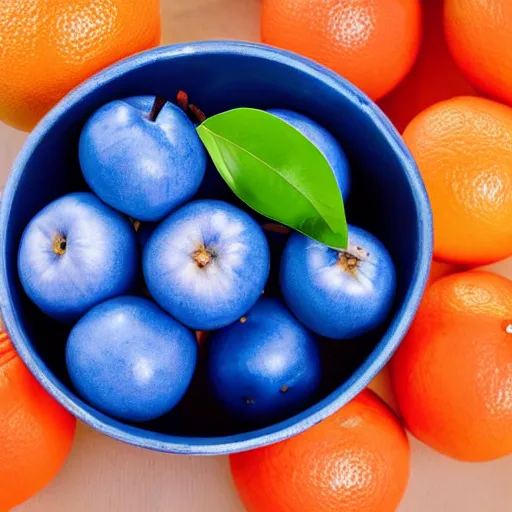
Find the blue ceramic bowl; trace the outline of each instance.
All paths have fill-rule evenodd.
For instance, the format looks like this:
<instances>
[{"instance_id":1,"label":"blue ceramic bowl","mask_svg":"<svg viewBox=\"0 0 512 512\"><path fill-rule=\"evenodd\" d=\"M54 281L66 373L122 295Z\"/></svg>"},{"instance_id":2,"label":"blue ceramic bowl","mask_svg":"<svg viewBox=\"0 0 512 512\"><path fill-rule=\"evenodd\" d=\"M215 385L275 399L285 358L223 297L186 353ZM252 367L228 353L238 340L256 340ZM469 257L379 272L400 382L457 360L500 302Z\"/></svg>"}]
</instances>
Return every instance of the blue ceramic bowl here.
<instances>
[{"instance_id":1,"label":"blue ceramic bowl","mask_svg":"<svg viewBox=\"0 0 512 512\"><path fill-rule=\"evenodd\" d=\"M112 437L142 447L168 452L198 454L223 454L264 446L300 433L334 412L358 394L383 367L400 343L417 309L428 275L432 249L431 213L426 193L413 159L389 121L365 95L334 73L302 57L262 45L220 41L194 43L159 48L127 59L96 75L65 97L40 123L28 139L15 163L4 192L0 221L1 273L0 300L6 326L20 355L38 380L63 406L87 424ZM398 276L398 292L392 315L380 333L354 342L325 343L326 359L336 363L326 370L326 381L321 394L313 404L295 416L276 424L254 431L223 417L213 410L199 382L181 405L166 418L144 425L125 424L102 414L81 400L73 389L65 370L64 351L68 329L44 317L23 293L17 273L16 258L21 235L29 220L44 206L64 193L85 188L79 168L77 146L80 130L89 116L102 104L123 96L151 94L174 98L179 88L188 92L191 100L209 115L242 106L266 109L280 107L301 111L328 128L341 142L351 162L353 175L353 189L347 208L349 222L368 229L385 243L395 261Z\"/></svg>"}]
</instances>

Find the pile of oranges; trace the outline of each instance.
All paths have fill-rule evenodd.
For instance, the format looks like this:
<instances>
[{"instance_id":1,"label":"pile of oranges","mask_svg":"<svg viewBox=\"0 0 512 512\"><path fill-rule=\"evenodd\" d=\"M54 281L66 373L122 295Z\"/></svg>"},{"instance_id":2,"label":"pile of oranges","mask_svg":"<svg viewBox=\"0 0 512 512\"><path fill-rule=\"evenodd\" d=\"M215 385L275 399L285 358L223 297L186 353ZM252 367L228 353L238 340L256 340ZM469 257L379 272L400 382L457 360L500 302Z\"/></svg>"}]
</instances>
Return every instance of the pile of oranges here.
<instances>
[{"instance_id":1,"label":"pile of oranges","mask_svg":"<svg viewBox=\"0 0 512 512\"><path fill-rule=\"evenodd\" d=\"M413 324L389 367L400 419L373 392L366 390L334 415L302 434L273 446L231 456L231 468L235 485L248 512L391 512L398 506L408 482L410 450L405 429L439 452L462 461L487 461L512 453L512 281L475 267L512 257L512 4L511 0L262 0L261 33L263 42L300 53L326 65L358 86L380 105L398 129L417 162L431 200L434 223L434 262L431 280ZM158 44L160 31L158 0L78 0L71 3L41 0L31 1L31 20L15 0L4 0L0 14L0 120L19 128L29 130L58 99L89 75L123 56ZM0 466L0 509L16 505L43 486L63 463L73 439L74 421L39 388L15 354L5 334L0 335L0 436L9 456ZM33 448L27 452L27 438Z\"/></svg>"},{"instance_id":2,"label":"pile of oranges","mask_svg":"<svg viewBox=\"0 0 512 512\"><path fill-rule=\"evenodd\" d=\"M512 280L474 268L512 256L512 107L512 40L512 3L508 0L323 0L262 0L261 36L264 42L300 53L316 60L349 79L380 104L400 132L418 164L432 204L434 227L434 263L430 282L414 322L388 369L401 421L370 391L365 391L337 413L305 433L277 445L231 456L231 468L236 487L248 512L332 512L341 511L393 512L400 502L408 480L409 448L403 425L419 439L441 453L462 461L486 461L512 454Z\"/></svg>"}]
</instances>

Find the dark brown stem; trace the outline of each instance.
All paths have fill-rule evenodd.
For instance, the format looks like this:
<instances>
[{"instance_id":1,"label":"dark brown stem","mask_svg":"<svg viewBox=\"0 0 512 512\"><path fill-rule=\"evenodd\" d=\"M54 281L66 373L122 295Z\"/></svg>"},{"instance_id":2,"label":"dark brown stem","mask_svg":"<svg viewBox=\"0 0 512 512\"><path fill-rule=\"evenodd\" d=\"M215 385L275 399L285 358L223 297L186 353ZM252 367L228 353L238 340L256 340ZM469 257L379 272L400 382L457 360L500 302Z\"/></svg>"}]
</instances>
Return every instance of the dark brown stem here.
<instances>
[{"instance_id":1,"label":"dark brown stem","mask_svg":"<svg viewBox=\"0 0 512 512\"><path fill-rule=\"evenodd\" d=\"M271 222L262 225L262 228L266 231L270 232L274 232L283 234L287 234L291 231L290 230L289 228L283 225L276 223Z\"/></svg>"},{"instance_id":2,"label":"dark brown stem","mask_svg":"<svg viewBox=\"0 0 512 512\"><path fill-rule=\"evenodd\" d=\"M205 121L207 117L206 116L203 111L199 109L199 108L192 104L190 104L189 107L190 110L196 119L201 123Z\"/></svg>"},{"instance_id":3,"label":"dark brown stem","mask_svg":"<svg viewBox=\"0 0 512 512\"><path fill-rule=\"evenodd\" d=\"M176 100L178 106L186 113L188 112L189 102L188 94L184 91L180 90L177 95Z\"/></svg>"},{"instance_id":4,"label":"dark brown stem","mask_svg":"<svg viewBox=\"0 0 512 512\"><path fill-rule=\"evenodd\" d=\"M164 98L160 96L156 96L151 110L148 116L148 119L153 122L155 122L159 114L164 106L167 102L168 101Z\"/></svg>"},{"instance_id":5,"label":"dark brown stem","mask_svg":"<svg viewBox=\"0 0 512 512\"><path fill-rule=\"evenodd\" d=\"M176 102L179 107L188 115L189 111L195 119L200 123L204 122L207 118L203 111L195 105L189 103L189 97L187 93L183 90L179 90L176 97Z\"/></svg>"}]
</instances>

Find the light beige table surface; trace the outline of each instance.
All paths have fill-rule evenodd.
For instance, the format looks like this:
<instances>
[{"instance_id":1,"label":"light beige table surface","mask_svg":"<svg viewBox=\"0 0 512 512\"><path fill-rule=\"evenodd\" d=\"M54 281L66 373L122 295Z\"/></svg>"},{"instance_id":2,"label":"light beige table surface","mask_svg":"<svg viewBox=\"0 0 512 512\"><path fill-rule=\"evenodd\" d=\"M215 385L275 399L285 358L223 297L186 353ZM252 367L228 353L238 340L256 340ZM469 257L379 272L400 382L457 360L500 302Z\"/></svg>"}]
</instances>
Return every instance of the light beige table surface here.
<instances>
[{"instance_id":1,"label":"light beige table surface","mask_svg":"<svg viewBox=\"0 0 512 512\"><path fill-rule=\"evenodd\" d=\"M83 425L79 425L77 436L70 458L57 478L44 490L28 502L17 508L18 512L244 512L231 484L226 457L198 458L155 453L128 446L103 436ZM410 484L399 512L512 512L512 457L486 464L469 464L457 463L435 453L412 438L412 467ZM258 0L162 0L164 20L164 43L201 39L226 38L258 40ZM25 134L0 125L0 184L5 181L9 169L25 138ZM512 279L512 260L492 267Z\"/></svg>"}]
</instances>

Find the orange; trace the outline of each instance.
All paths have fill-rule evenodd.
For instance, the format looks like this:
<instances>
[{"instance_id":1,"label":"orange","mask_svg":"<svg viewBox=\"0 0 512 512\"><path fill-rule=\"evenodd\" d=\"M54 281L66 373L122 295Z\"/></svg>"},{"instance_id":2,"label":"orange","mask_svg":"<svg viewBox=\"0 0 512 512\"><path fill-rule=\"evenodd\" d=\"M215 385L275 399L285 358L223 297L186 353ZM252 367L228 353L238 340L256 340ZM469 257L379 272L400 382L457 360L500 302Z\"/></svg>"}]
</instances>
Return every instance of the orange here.
<instances>
[{"instance_id":1,"label":"orange","mask_svg":"<svg viewBox=\"0 0 512 512\"><path fill-rule=\"evenodd\" d=\"M392 383L400 411L408 429L418 438L439 452L463 461L487 461L512 453L512 280L484 271L468 271L441 278L428 288L413 324L391 363Z\"/></svg>"},{"instance_id":2,"label":"orange","mask_svg":"<svg viewBox=\"0 0 512 512\"><path fill-rule=\"evenodd\" d=\"M101 69L130 54L158 45L160 40L160 23L159 0L2 0L0 10L0 120L19 129L30 130L49 109L75 86Z\"/></svg>"},{"instance_id":3,"label":"orange","mask_svg":"<svg viewBox=\"0 0 512 512\"><path fill-rule=\"evenodd\" d=\"M263 42L292 51L313 59L335 71L352 82L374 99L382 97L401 81L413 65L421 41L421 0L262 0L261 35Z\"/></svg>"},{"instance_id":4,"label":"orange","mask_svg":"<svg viewBox=\"0 0 512 512\"><path fill-rule=\"evenodd\" d=\"M408 123L419 113L428 107L440 101L463 95L477 95L476 91L465 78L463 74L454 61L449 51L443 31L443 0L429 0L422 3L423 13L423 37L418 56L412 69L403 81L388 95L379 102L379 106L383 109L400 133L404 130Z\"/></svg>"},{"instance_id":5,"label":"orange","mask_svg":"<svg viewBox=\"0 0 512 512\"><path fill-rule=\"evenodd\" d=\"M434 227L434 256L437 260L474 266L500 260L512 254L512 109L487 99L471 97L459 97L436 104L417 116L406 129L403 136L417 162L425 183L432 204Z\"/></svg>"},{"instance_id":6,"label":"orange","mask_svg":"<svg viewBox=\"0 0 512 512\"><path fill-rule=\"evenodd\" d=\"M402 497L408 482L410 455L409 443L405 432L391 411L372 391L366 390L351 402L327 419L305 432L283 442L249 452L232 455L230 459L233 478L241 498L248 512L394 512Z\"/></svg>"},{"instance_id":7,"label":"orange","mask_svg":"<svg viewBox=\"0 0 512 512\"><path fill-rule=\"evenodd\" d=\"M510 49L512 45L512 2L508 0L445 0L444 18L446 38L453 57L471 83L486 94L503 101L512 104L512 53Z\"/></svg>"},{"instance_id":8,"label":"orange","mask_svg":"<svg viewBox=\"0 0 512 512\"><path fill-rule=\"evenodd\" d=\"M15 352L6 333L1 330L0 335L0 511L4 512L26 500L50 482L66 460L74 438L76 420L69 414L52 398L48 395L32 376Z\"/></svg>"}]
</instances>

